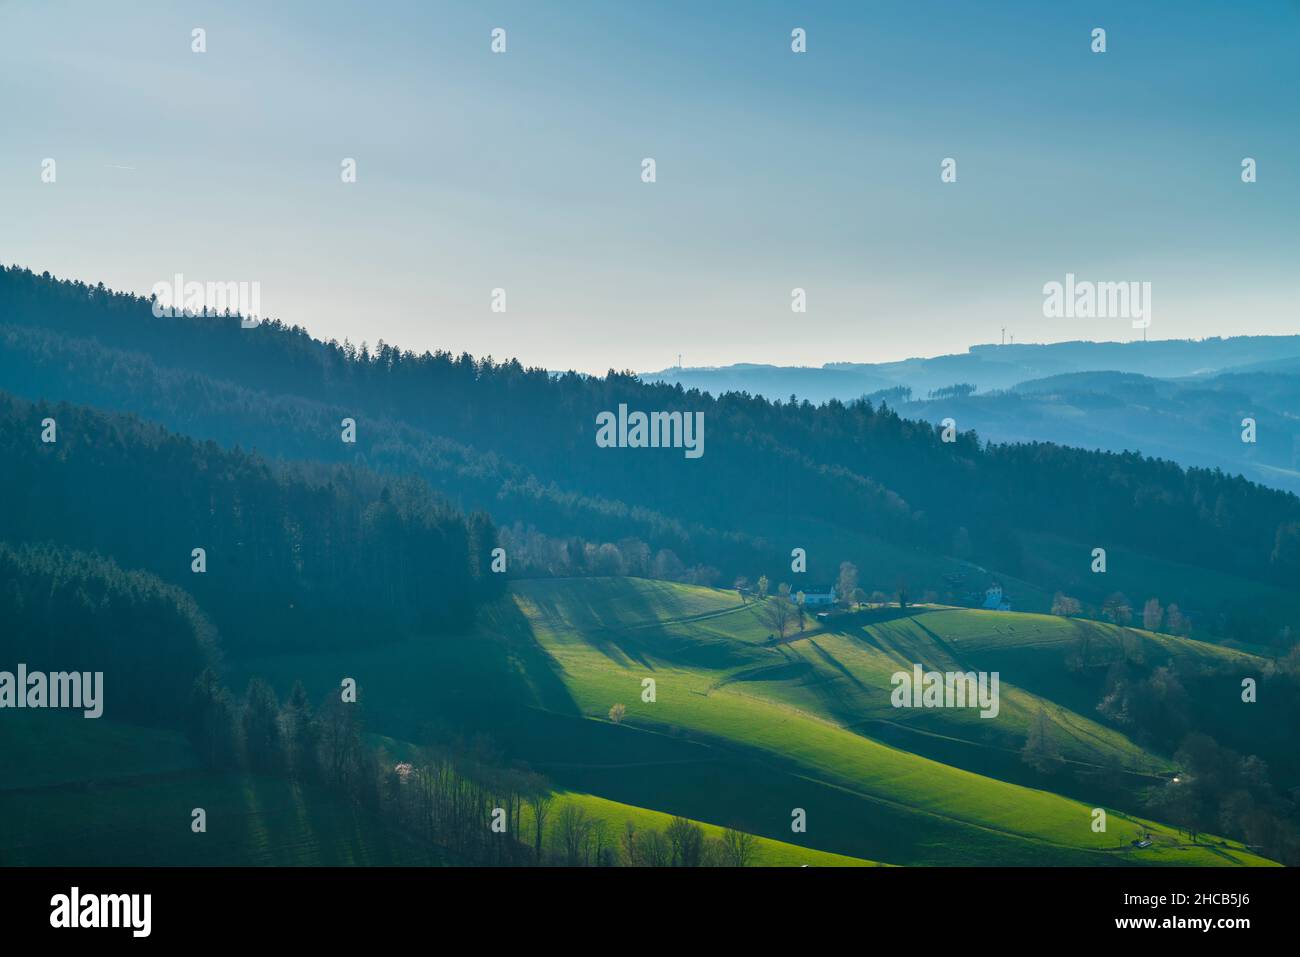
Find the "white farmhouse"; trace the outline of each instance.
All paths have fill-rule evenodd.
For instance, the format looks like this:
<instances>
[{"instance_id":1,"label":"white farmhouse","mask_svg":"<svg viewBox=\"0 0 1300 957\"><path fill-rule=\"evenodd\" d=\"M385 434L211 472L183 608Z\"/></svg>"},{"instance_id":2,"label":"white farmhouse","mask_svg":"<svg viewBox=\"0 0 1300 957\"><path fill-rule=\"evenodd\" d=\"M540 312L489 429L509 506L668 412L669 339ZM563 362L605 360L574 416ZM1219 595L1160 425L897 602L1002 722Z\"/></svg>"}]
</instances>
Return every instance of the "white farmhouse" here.
<instances>
[{"instance_id":1,"label":"white farmhouse","mask_svg":"<svg viewBox=\"0 0 1300 957\"><path fill-rule=\"evenodd\" d=\"M790 598L793 603L809 606L832 606L839 600L834 586L824 591L818 590L791 592Z\"/></svg>"}]
</instances>

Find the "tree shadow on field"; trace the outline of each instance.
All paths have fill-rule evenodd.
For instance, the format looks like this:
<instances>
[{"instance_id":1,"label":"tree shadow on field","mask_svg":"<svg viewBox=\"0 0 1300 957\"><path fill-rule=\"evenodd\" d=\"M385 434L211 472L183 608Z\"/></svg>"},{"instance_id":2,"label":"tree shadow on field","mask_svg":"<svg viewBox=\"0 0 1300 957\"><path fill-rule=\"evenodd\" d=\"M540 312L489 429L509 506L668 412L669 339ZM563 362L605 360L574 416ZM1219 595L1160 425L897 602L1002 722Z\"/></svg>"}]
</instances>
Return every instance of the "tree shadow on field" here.
<instances>
[{"instance_id":1,"label":"tree shadow on field","mask_svg":"<svg viewBox=\"0 0 1300 957\"><path fill-rule=\"evenodd\" d=\"M882 607L863 609L843 615L836 616L834 620L836 627L854 628L893 621L902 618L915 618L928 613L933 609L910 607L901 609L896 606L884 606Z\"/></svg>"},{"instance_id":2,"label":"tree shadow on field","mask_svg":"<svg viewBox=\"0 0 1300 957\"><path fill-rule=\"evenodd\" d=\"M958 652L949 642L928 626L913 618L913 622L917 628L923 632L933 643L937 647L945 653L952 663L960 667L964 667Z\"/></svg>"},{"instance_id":3,"label":"tree shadow on field","mask_svg":"<svg viewBox=\"0 0 1300 957\"><path fill-rule=\"evenodd\" d=\"M895 615L882 622L872 623L880 627L863 627L844 633L850 640L859 642L881 653L889 660L902 664L910 664L916 661L913 646L914 640L898 634L894 628L890 627L889 623L904 617Z\"/></svg>"},{"instance_id":4,"label":"tree shadow on field","mask_svg":"<svg viewBox=\"0 0 1300 957\"><path fill-rule=\"evenodd\" d=\"M559 634L578 638L619 666L655 670L656 662L719 670L744 664L753 659L747 650L733 647L733 643L719 640L711 641L689 633L694 615L671 616L675 610L656 603L653 594L632 579L579 579L577 586L544 593L532 590L526 595L541 620L555 628Z\"/></svg>"},{"instance_id":5,"label":"tree shadow on field","mask_svg":"<svg viewBox=\"0 0 1300 957\"><path fill-rule=\"evenodd\" d=\"M510 595L498 601L484 617L482 624L488 675L495 676L488 691L490 696L522 706L531 705L553 712L576 715L580 711L563 679L563 668L538 640L531 621L518 606Z\"/></svg>"},{"instance_id":6,"label":"tree shadow on field","mask_svg":"<svg viewBox=\"0 0 1300 957\"><path fill-rule=\"evenodd\" d=\"M812 647L825 662L836 670L846 679L865 695L872 695L872 689L864 683L851 671L828 651L818 644L815 639L810 639L807 644Z\"/></svg>"}]
</instances>

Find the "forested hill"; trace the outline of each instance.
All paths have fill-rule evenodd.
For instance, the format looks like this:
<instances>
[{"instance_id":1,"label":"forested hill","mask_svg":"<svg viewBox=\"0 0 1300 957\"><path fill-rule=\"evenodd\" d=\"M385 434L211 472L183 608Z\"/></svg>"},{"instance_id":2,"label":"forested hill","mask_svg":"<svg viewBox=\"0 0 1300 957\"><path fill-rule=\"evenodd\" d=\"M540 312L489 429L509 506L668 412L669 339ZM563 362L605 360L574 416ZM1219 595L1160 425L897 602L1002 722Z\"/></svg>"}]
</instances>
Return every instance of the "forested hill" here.
<instances>
[{"instance_id":1,"label":"forested hill","mask_svg":"<svg viewBox=\"0 0 1300 957\"><path fill-rule=\"evenodd\" d=\"M124 570L109 559L42 545L14 548L0 541L0 655L6 671L21 663L31 672L59 672L72 660L86 673L103 672L103 688L112 689L96 702L109 719L159 726L176 726L183 720L192 684L203 669L219 662L217 639L212 626L188 593L145 572Z\"/></svg>"},{"instance_id":2,"label":"forested hill","mask_svg":"<svg viewBox=\"0 0 1300 957\"><path fill-rule=\"evenodd\" d=\"M617 542L617 535L637 536L655 546L671 540L687 562L712 562L723 576L752 572L756 554L778 572L811 523L936 555L951 554L959 531L964 554L992 570L1034 576L1031 535L1067 540L1085 570L1093 547L1122 548L1142 557L1196 566L1286 588L1300 575L1300 499L1231 476L1126 454L1109 454L1038 444L985 447L972 432L945 443L939 429L867 402L781 403L739 393L714 397L613 372L603 377L563 374L449 353L412 354L381 342L374 348L314 340L305 330L272 322L244 330L235 318L155 318L148 300L12 267L0 273L0 388L22 379L22 394L62 398L94 355L112 348L122 370L147 369L154 386L183 382L190 392L172 395L172 405L201 404L212 389L236 388L344 413L358 420L357 452L376 466L397 443L454 443L462 464L440 472L446 493L494 509L489 489L496 484L510 517L563 536ZM704 455L691 459L680 449L601 449L595 442L597 415L623 404L634 410L704 413ZM285 417L283 448L272 434L261 436L271 454L291 454L306 431L337 430L337 420ZM132 382L111 382L100 369L98 404L117 408L132 402ZM397 470L430 472L404 452L389 463ZM1200 604L1215 606L1220 596L1200 594ZM1061 587L1042 574L1041 588Z\"/></svg>"},{"instance_id":3,"label":"forested hill","mask_svg":"<svg viewBox=\"0 0 1300 957\"><path fill-rule=\"evenodd\" d=\"M31 403L0 393L0 501L0 541L15 545L50 545L108 556L125 569L143 569L189 592L217 626L224 647L264 651L374 644L411 631L434 633L465 628L475 607L500 592L501 580L486 571L496 532L485 514L466 518L448 507L418 479L387 479L355 466L278 466L251 454L195 441L125 415L102 413L67 404Z\"/></svg>"}]
</instances>

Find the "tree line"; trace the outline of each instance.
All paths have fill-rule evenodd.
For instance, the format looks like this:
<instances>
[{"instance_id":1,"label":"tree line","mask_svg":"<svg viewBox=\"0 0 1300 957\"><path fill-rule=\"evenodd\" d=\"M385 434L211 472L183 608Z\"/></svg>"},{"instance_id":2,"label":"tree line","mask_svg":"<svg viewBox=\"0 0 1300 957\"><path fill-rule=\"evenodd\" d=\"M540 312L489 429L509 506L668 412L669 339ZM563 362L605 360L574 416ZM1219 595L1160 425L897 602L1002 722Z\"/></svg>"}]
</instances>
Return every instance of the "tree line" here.
<instances>
[{"instance_id":1,"label":"tree line","mask_svg":"<svg viewBox=\"0 0 1300 957\"><path fill-rule=\"evenodd\" d=\"M713 838L696 822L675 816L663 831L628 821L618 833L576 801L559 799L551 782L523 764L507 764L485 736L434 741L397 756L366 737L364 712L358 702L332 691L315 707L299 681L282 704L268 683L253 676L241 698L233 697L210 668L195 679L186 712L186 730L205 767L281 776L324 787L361 809L447 852L451 861L461 865L640 866L752 866L760 861L756 837L731 827Z\"/></svg>"},{"instance_id":2,"label":"tree line","mask_svg":"<svg viewBox=\"0 0 1300 957\"><path fill-rule=\"evenodd\" d=\"M187 593L146 572L123 569L108 558L41 545L13 546L0 541L0 669L11 671L21 662L30 672L102 672L103 718L159 727L177 727L182 723L187 703L187 690L198 674L220 661L216 630Z\"/></svg>"},{"instance_id":3,"label":"tree line","mask_svg":"<svg viewBox=\"0 0 1300 957\"><path fill-rule=\"evenodd\" d=\"M1300 645L1275 660L1222 657L1197 654L1192 648L1171 651L1165 643L1124 627L1106 630L1080 621L1077 640L1062 659L1081 695L1095 694L1098 718L1154 753L1172 755L1177 772L1158 785L1144 790L1143 805L1150 814L1179 826L1195 841L1199 833L1211 831L1241 840L1271 858L1293 865L1300 864L1300 808L1286 785L1296 780L1300 765L1291 730L1300 722ZM1022 755L1024 762L1044 774L1057 774L1065 769L1052 724L1040 708L1032 721ZM1155 608L1149 602L1145 610L1148 623L1155 624Z\"/></svg>"},{"instance_id":4,"label":"tree line","mask_svg":"<svg viewBox=\"0 0 1300 957\"><path fill-rule=\"evenodd\" d=\"M771 550L759 536L697 523L687 523L647 507L564 489L552 480L543 481L502 454L484 451L390 418L364 418L358 426L355 445L339 442L339 422L356 411L338 404L256 390L189 370L161 367L149 356L38 328L0 325L0 385L23 397L58 396L72 403L128 411L175 431L230 447L252 447L285 459L358 464L387 475L418 475L462 511L488 510L499 523L513 530L507 574L513 577L608 574L607 567L638 567L637 555L623 544L637 539L663 559L664 578L708 584L711 567L752 565ZM599 560L587 560L590 553L604 549Z\"/></svg>"},{"instance_id":5,"label":"tree line","mask_svg":"<svg viewBox=\"0 0 1300 957\"><path fill-rule=\"evenodd\" d=\"M28 403L0 393L0 494L7 506L0 513L0 541L52 544L113 557L123 567L146 570L186 590L216 625L225 647L262 650L329 647L390 640L407 633L449 633L468 627L478 606L502 593L501 576L489 572L496 530L486 514L460 515L417 478L386 478L359 467L274 463L250 453L195 441L126 415L102 413L64 404Z\"/></svg>"},{"instance_id":6,"label":"tree line","mask_svg":"<svg viewBox=\"0 0 1300 957\"><path fill-rule=\"evenodd\" d=\"M303 329L272 321L244 330L234 317L155 319L148 300L11 267L0 272L0 303L10 324L50 329L148 355L164 367L187 369L249 388L339 404L373 420L385 418L504 457L541 482L580 496L653 511L683 525L746 531L758 539L792 532L809 520L831 522L907 545L947 552L956 527L967 528L974 559L1014 575L1023 556L1023 533L1044 531L1089 543L1104 541L1161 557L1284 585L1300 570L1300 499L1216 471L1188 469L1133 453L1103 453L1039 443L986 446L970 431L944 443L940 428L902 418L882 403L831 401L818 406L731 393L716 397L613 372L601 377L523 368L519 363L440 352L416 354L381 342L373 347L315 340ZM645 410L705 412L707 455L689 463L677 454L596 449L591 428L596 413L624 403ZM693 553L681 555L687 564L715 564L729 577L740 569ZM615 541L616 535L589 536L588 540Z\"/></svg>"}]
</instances>

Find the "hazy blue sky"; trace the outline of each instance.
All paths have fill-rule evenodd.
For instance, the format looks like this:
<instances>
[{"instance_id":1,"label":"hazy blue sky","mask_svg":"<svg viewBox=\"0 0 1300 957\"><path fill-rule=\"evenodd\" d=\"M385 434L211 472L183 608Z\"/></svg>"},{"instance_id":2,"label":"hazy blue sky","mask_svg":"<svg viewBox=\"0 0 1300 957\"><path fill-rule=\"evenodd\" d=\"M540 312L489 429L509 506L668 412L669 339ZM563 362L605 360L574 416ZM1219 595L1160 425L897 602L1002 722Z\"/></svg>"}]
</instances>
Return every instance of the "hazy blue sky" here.
<instances>
[{"instance_id":1,"label":"hazy blue sky","mask_svg":"<svg viewBox=\"0 0 1300 957\"><path fill-rule=\"evenodd\" d=\"M179 271L189 279L261 282L264 311L322 336L487 354L555 368L642 369L749 361L802 365L931 355L997 339L1003 324L1018 342L1139 337L1125 319L1044 319L1041 286L1072 271L1084 279L1152 282L1152 339L1300 330L1300 3L683 3L185 2L0 0L0 261L142 292ZM790 289L807 289L809 313L791 314ZM491 28L507 29L508 53L489 52ZM342 158L357 158L358 183L340 183ZM791 28L808 30L808 53L790 52ZM1240 182L1242 157L1258 160L1258 183ZM1089 52L1092 27L1107 29L1107 53ZM491 288L507 289L508 312L489 311ZM939 162L956 158L958 182L941 184ZM641 158L657 160L658 183L641 183ZM192 28L207 29L207 53L190 52ZM57 160L57 183L40 182L43 158Z\"/></svg>"}]
</instances>

